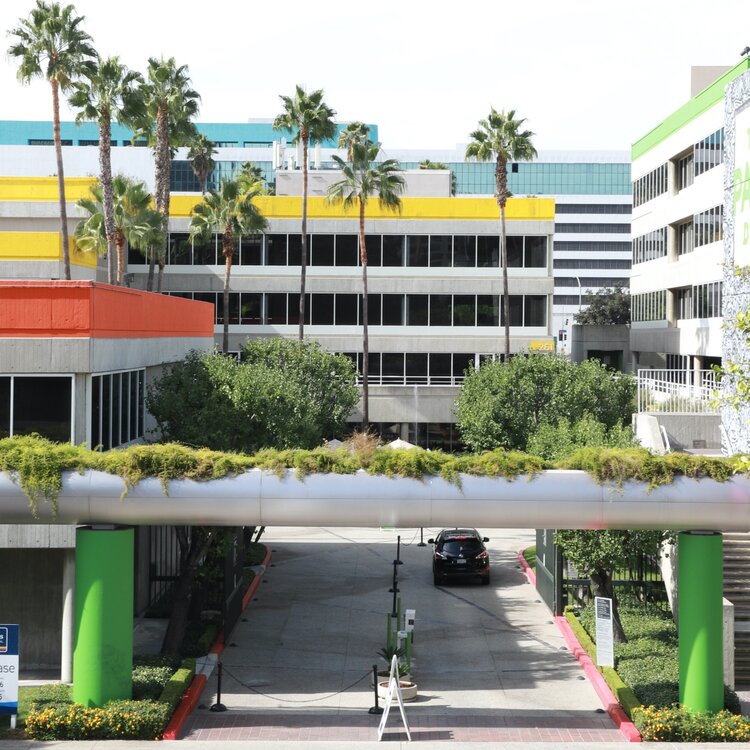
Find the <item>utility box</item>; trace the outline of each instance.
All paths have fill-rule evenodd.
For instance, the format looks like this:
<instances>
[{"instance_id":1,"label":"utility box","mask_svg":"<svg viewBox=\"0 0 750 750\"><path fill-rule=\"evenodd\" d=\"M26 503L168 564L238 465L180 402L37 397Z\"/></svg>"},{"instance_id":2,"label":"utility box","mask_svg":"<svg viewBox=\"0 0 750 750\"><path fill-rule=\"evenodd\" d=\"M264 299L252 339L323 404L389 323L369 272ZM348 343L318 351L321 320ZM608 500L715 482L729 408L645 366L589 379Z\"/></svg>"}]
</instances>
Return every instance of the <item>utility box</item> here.
<instances>
[{"instance_id":1,"label":"utility box","mask_svg":"<svg viewBox=\"0 0 750 750\"><path fill-rule=\"evenodd\" d=\"M405 609L405 629L409 634L414 630L416 610L414 609Z\"/></svg>"}]
</instances>

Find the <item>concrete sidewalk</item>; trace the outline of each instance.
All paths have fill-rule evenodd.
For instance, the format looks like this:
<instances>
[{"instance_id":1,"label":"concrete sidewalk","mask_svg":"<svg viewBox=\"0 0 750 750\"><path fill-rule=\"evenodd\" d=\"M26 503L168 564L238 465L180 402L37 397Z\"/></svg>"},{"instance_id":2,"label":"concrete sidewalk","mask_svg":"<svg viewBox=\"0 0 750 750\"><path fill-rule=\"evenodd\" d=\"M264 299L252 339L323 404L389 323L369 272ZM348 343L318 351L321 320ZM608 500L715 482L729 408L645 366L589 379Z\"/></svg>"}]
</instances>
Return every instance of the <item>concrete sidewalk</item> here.
<instances>
[{"instance_id":1,"label":"concrete sidewalk","mask_svg":"<svg viewBox=\"0 0 750 750\"><path fill-rule=\"evenodd\" d=\"M210 679L202 699L203 709L196 710L185 726L184 739L304 742L308 740L365 742L376 739L379 718L366 713L374 701L369 678L379 650L385 645L386 621L392 605L391 584L398 532L402 537L399 589L403 606L417 609L413 672L420 696L406 708L414 740L450 742L516 741L624 742L551 621L550 614L516 564L515 551L534 542L533 531L480 530L491 539L492 583L486 587L462 582L438 588L432 584L431 547L418 547L419 530L274 528L267 531L263 541L276 551L254 602L226 642L222 699L228 712L214 714L205 709L216 701L216 674ZM406 738L397 713L392 715L384 738L395 742ZM425 529L425 539L438 531Z\"/></svg>"}]
</instances>

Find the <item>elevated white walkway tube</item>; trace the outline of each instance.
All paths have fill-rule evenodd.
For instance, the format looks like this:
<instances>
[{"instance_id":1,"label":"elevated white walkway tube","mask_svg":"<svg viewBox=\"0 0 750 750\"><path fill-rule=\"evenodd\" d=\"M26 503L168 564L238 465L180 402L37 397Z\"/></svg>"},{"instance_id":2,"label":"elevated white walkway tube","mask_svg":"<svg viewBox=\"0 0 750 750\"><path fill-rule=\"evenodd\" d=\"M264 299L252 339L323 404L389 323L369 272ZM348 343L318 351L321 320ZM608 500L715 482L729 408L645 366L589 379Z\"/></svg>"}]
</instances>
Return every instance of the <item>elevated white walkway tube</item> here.
<instances>
[{"instance_id":1,"label":"elevated white walkway tube","mask_svg":"<svg viewBox=\"0 0 750 750\"><path fill-rule=\"evenodd\" d=\"M531 479L524 475L514 480L462 475L458 485L437 477L415 479L372 476L363 471L353 475L315 474L299 479L289 470L281 477L268 471L252 470L236 477L200 482L186 480L170 481L166 496L158 479L147 479L134 486L123 499L124 483L119 477L99 472L65 473L56 516L46 501L39 500L39 520L32 516L26 495L9 476L0 473L0 524L29 523L146 525L154 524L377 527L381 526L430 527L462 525L503 528L638 528L731 531L750 531L750 479L740 476L723 483L706 479L696 480L680 477L649 492L645 483L627 482L620 488L612 483L601 485L583 471L547 471Z\"/></svg>"}]
</instances>

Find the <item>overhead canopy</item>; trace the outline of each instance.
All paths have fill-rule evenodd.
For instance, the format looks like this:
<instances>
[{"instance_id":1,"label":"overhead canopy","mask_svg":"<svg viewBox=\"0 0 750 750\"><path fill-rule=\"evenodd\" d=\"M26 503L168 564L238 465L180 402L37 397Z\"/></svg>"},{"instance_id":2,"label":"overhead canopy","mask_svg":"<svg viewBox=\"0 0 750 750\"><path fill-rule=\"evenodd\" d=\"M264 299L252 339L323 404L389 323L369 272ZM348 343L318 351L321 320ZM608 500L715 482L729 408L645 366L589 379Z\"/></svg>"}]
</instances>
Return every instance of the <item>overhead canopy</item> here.
<instances>
[{"instance_id":1,"label":"overhead canopy","mask_svg":"<svg viewBox=\"0 0 750 750\"><path fill-rule=\"evenodd\" d=\"M644 483L627 482L622 486L600 484L582 471L548 470L531 479L523 475L514 480L463 475L455 484L438 477L426 477L422 480L370 475L363 471L351 475L313 474L300 479L290 470L281 476L255 468L239 476L202 482L183 480L169 482L167 496L158 479L144 479L121 498L124 487L120 477L94 471L65 473L56 516L48 503L40 500L38 520L30 511L28 497L6 474L0 474L0 523L122 524L133 525L168 524L219 525L406 527L597 528L639 528L734 531L750 531L750 479L740 476L723 483L707 479L697 480L680 477L649 492Z\"/></svg>"}]
</instances>

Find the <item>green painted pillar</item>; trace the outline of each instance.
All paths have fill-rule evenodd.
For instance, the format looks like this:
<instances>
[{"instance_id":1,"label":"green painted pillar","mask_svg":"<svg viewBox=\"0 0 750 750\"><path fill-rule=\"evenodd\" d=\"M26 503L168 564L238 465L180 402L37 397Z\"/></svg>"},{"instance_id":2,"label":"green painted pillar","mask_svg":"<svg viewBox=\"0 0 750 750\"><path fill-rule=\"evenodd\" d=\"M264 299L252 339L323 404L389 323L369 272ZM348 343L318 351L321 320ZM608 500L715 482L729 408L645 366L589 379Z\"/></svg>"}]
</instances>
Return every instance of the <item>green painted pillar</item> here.
<instances>
[{"instance_id":1,"label":"green painted pillar","mask_svg":"<svg viewBox=\"0 0 750 750\"><path fill-rule=\"evenodd\" d=\"M134 532L132 528L105 527L83 527L76 530L75 627L73 665L73 698L75 702L90 706L100 706L112 699L132 698L133 608Z\"/></svg>"},{"instance_id":2,"label":"green painted pillar","mask_svg":"<svg viewBox=\"0 0 750 750\"><path fill-rule=\"evenodd\" d=\"M678 538L679 635L679 693L680 703L690 710L716 712L724 708L723 651L723 561L722 534L713 532L682 532Z\"/></svg>"}]
</instances>

